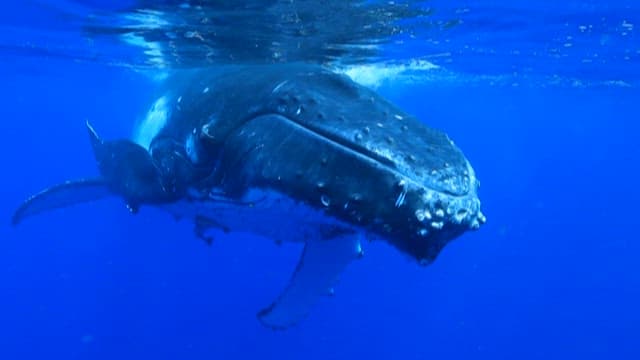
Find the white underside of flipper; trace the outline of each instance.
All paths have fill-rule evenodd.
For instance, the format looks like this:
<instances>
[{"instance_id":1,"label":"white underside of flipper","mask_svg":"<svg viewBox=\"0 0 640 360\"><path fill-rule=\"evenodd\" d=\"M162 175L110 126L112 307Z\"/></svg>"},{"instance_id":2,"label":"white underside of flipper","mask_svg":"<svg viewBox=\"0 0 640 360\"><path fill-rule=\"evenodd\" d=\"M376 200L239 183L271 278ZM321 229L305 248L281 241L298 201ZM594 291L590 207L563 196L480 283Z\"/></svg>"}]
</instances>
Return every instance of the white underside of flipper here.
<instances>
[{"instance_id":1,"label":"white underside of flipper","mask_svg":"<svg viewBox=\"0 0 640 360\"><path fill-rule=\"evenodd\" d=\"M133 137L133 141L137 143L146 149L148 149L153 139L162 129L166 124L170 116L170 107L168 103L169 97L165 95L156 100L148 111L145 117L136 127Z\"/></svg>"}]
</instances>

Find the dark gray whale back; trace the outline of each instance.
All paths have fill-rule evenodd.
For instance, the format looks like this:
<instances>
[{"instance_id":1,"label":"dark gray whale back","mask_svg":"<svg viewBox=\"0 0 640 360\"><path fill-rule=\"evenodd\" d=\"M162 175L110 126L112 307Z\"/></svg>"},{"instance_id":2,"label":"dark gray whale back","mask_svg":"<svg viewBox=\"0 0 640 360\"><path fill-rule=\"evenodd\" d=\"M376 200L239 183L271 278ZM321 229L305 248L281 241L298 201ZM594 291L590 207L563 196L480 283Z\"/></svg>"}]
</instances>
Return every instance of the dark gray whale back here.
<instances>
[{"instance_id":1,"label":"dark gray whale back","mask_svg":"<svg viewBox=\"0 0 640 360\"><path fill-rule=\"evenodd\" d=\"M174 104L169 122L152 143L151 150L168 141L181 144L197 128L197 157L205 169L217 169L209 180L211 186L221 186L230 196L239 196L252 187L269 188L289 195L340 219L363 226L420 260L432 261L449 239L478 224L479 203L475 197L476 181L472 170L462 153L442 132L429 128L370 90L353 82L349 78L315 66L301 65L271 65L225 69L222 73L198 72L183 79L185 88L173 88L169 101Z\"/></svg>"}]
</instances>

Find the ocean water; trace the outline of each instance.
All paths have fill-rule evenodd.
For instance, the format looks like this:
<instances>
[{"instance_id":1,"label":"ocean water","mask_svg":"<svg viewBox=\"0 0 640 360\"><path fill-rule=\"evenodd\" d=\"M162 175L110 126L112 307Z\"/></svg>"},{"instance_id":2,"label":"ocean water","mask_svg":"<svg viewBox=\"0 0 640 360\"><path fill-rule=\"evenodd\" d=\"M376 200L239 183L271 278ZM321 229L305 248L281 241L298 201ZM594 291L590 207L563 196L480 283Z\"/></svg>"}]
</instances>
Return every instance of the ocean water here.
<instances>
[{"instance_id":1,"label":"ocean water","mask_svg":"<svg viewBox=\"0 0 640 360\"><path fill-rule=\"evenodd\" d=\"M4 4L0 20L0 163L2 167L0 221L0 359L457 359L640 359L640 314L639 167L640 5L635 1L505 1L471 0L410 2L302 1L81 1L46 0ZM321 62L371 87L429 125L444 130L466 154L481 180L480 196L488 222L479 231L467 233L449 244L432 266L422 268L384 243L367 244L365 257L346 270L332 298L323 299L303 323L283 332L261 327L254 313L272 300L287 283L302 248L297 244L278 245L260 238L234 234L220 237L209 247L194 236L191 224L149 207L133 217L117 198L48 213L15 227L9 225L13 211L29 194L66 179L98 174L83 123L89 119L105 138L131 137L159 95L161 80L175 69L238 63L293 62Z\"/></svg>"}]
</instances>

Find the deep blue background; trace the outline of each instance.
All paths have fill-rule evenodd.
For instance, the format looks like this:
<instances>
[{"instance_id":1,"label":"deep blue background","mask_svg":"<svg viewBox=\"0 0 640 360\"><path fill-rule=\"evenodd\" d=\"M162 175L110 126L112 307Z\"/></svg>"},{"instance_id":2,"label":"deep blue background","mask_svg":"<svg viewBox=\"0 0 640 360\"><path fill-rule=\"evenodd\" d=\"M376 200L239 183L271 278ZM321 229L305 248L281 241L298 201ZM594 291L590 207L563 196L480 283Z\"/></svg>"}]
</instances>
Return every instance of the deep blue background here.
<instances>
[{"instance_id":1,"label":"deep blue background","mask_svg":"<svg viewBox=\"0 0 640 360\"><path fill-rule=\"evenodd\" d=\"M369 244L366 256L346 271L333 299L324 300L303 324L286 332L274 332L259 325L254 312L270 302L287 282L301 248L290 243L279 247L267 240L233 235L222 237L210 247L194 237L190 225L151 208L131 217L118 199L67 209L32 219L15 229L8 225L13 210L28 194L64 179L96 174L83 122L88 118L105 137L129 136L134 122L142 118L155 96L156 85L143 75L125 69L53 59L11 57L0 60L0 159L1 171L0 244L0 359L227 359L231 358L326 359L433 359L437 358L528 359L640 359L640 247L637 233L640 214L638 120L639 89L631 87L581 87L448 82L384 85L379 91L432 126L445 130L471 160L482 182L480 194L488 222L479 232L466 234L446 248L432 267L420 268L385 244Z\"/></svg>"}]
</instances>

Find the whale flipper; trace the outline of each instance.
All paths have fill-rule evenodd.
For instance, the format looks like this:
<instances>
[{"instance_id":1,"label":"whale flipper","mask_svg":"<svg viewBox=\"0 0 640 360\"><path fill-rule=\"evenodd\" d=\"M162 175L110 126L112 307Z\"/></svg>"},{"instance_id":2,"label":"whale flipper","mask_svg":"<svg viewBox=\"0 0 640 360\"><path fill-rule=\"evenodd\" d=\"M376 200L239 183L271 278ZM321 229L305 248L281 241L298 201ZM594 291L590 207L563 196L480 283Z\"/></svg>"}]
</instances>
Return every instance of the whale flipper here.
<instances>
[{"instance_id":1,"label":"whale flipper","mask_svg":"<svg viewBox=\"0 0 640 360\"><path fill-rule=\"evenodd\" d=\"M103 179L96 178L94 179L84 179L68 181L48 188L32 196L22 203L12 217L12 224L16 225L26 218L40 213L77 204L89 202L101 199L112 195L107 185Z\"/></svg>"},{"instance_id":2,"label":"whale flipper","mask_svg":"<svg viewBox=\"0 0 640 360\"><path fill-rule=\"evenodd\" d=\"M296 324L308 315L312 308L321 296L332 295L334 286L342 272L351 261L358 258L362 253L359 234L349 234L324 240L307 242L295 271L287 287L270 306L260 311L257 316L264 325L277 329L283 329Z\"/></svg>"}]
</instances>

